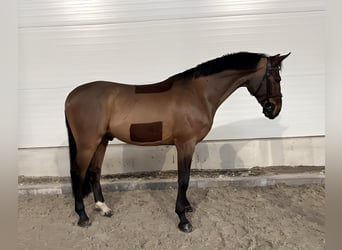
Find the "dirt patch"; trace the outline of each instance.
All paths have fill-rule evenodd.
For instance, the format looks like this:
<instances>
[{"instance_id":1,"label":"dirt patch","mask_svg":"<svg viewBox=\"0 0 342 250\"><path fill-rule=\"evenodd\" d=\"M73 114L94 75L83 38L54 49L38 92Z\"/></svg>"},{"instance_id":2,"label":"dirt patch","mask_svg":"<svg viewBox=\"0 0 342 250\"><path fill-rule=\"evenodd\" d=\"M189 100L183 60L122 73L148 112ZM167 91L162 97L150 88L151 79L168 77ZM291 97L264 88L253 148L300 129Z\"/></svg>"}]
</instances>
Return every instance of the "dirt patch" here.
<instances>
[{"instance_id":1,"label":"dirt patch","mask_svg":"<svg viewBox=\"0 0 342 250\"><path fill-rule=\"evenodd\" d=\"M187 193L195 211L187 215L194 227L194 231L189 234L182 233L177 228L178 219L174 211L177 190L142 190L118 192L108 192L104 194L108 206L112 208L114 215L110 218L103 217L95 210L92 195L85 199L86 209L93 225L88 228L81 228L76 225L77 217L73 209L73 199L71 195L20 195L18 199L18 249L173 249L324 249L325 243L325 197L324 186L315 184L310 185L294 186L279 185L266 187L244 188L235 188L231 187L198 189L191 187Z\"/></svg>"}]
</instances>

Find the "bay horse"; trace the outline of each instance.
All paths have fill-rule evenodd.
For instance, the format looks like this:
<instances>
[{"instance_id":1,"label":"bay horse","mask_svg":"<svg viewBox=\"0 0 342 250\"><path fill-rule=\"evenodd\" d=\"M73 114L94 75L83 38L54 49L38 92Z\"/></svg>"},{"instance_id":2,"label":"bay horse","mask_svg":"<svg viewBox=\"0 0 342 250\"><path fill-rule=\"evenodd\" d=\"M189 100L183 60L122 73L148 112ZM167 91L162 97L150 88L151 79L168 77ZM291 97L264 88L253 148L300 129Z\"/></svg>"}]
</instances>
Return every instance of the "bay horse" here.
<instances>
[{"instance_id":1,"label":"bay horse","mask_svg":"<svg viewBox=\"0 0 342 250\"><path fill-rule=\"evenodd\" d=\"M193 212L186 194L189 183L191 162L195 147L208 133L212 126L215 114L219 106L239 87L246 87L250 94L255 97L262 107L264 115L271 120L277 117L281 110L282 104L282 97L280 83L281 79L280 75L281 63L290 53L286 55L267 56L259 53L241 52L227 55L208 61L188 70L170 77L159 83L143 85L132 85L103 81L98 81L80 85L70 92L65 101L65 116L69 142L70 164L70 171L73 194L75 201L75 210L79 217L78 225L83 227L91 224L82 199L92 191L94 195L95 207L102 215L110 217L112 212L105 203L100 184L101 168L108 142L114 138L130 144L146 146L159 145L175 145L177 150L178 170L178 191L175 211L179 218L178 228L184 232L192 232L192 225L186 217L186 212Z\"/></svg>"}]
</instances>

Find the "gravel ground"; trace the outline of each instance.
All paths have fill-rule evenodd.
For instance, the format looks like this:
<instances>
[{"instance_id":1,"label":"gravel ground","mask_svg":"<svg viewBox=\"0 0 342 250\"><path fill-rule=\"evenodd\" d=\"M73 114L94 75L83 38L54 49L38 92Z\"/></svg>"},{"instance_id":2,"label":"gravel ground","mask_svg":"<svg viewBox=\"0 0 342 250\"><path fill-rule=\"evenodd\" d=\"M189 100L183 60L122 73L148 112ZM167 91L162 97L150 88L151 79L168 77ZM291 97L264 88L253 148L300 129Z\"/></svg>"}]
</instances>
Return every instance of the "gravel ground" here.
<instances>
[{"instance_id":1,"label":"gravel ground","mask_svg":"<svg viewBox=\"0 0 342 250\"><path fill-rule=\"evenodd\" d=\"M81 228L77 226L77 216L73 209L73 198L71 194L36 195L18 195L18 249L149 249L264 249L325 249L325 191L323 185L315 184L297 186L277 185L273 186L246 188L241 187L207 188L189 188L188 197L194 208L194 212L188 214L188 219L192 222L194 230L191 234L182 233L177 229L178 218L174 211L177 190L173 189L165 190L142 190L115 192L108 192L104 194L107 204L113 211L113 216L109 218L101 216L95 209L92 195L85 199L86 210L92 222L91 226L87 228Z\"/></svg>"}]
</instances>

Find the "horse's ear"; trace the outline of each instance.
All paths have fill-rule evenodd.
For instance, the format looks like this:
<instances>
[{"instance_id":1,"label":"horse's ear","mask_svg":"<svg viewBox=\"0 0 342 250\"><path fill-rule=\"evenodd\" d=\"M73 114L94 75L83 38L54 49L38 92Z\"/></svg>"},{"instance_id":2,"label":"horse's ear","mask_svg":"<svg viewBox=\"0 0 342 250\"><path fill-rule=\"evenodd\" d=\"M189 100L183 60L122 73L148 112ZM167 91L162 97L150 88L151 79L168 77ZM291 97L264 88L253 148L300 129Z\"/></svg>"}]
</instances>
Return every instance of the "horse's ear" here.
<instances>
[{"instance_id":1,"label":"horse's ear","mask_svg":"<svg viewBox=\"0 0 342 250\"><path fill-rule=\"evenodd\" d=\"M291 54L291 52L288 53L288 54L280 56L278 56L278 61L281 62Z\"/></svg>"},{"instance_id":2,"label":"horse's ear","mask_svg":"<svg viewBox=\"0 0 342 250\"><path fill-rule=\"evenodd\" d=\"M292 53L290 51L288 54L284 55L276 54L278 55L272 56L270 57L272 62L272 64L277 65L278 65L286 58Z\"/></svg>"}]
</instances>

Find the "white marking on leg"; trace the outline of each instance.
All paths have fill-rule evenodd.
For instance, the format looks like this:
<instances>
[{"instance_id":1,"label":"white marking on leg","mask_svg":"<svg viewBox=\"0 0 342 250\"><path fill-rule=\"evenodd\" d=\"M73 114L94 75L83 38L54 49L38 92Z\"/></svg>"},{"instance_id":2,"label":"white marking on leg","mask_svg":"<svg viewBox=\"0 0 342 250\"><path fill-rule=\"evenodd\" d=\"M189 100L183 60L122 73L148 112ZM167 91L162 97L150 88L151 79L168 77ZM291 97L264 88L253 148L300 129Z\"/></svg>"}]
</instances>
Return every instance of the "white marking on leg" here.
<instances>
[{"instance_id":1,"label":"white marking on leg","mask_svg":"<svg viewBox=\"0 0 342 250\"><path fill-rule=\"evenodd\" d=\"M100 203L99 201L95 203L95 207L96 209L101 211L101 215L111 215L112 211L111 210L105 203L101 202Z\"/></svg>"}]
</instances>

